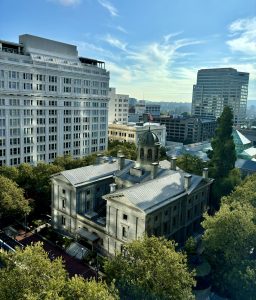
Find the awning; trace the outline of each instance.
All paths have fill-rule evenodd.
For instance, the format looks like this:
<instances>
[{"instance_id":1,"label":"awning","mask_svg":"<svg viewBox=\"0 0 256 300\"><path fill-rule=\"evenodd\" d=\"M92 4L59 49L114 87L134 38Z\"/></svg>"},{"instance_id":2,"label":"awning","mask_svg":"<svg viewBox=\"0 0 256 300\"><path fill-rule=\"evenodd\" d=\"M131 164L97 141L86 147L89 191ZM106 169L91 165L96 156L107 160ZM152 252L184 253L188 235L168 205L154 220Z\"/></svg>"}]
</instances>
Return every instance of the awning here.
<instances>
[{"instance_id":1,"label":"awning","mask_svg":"<svg viewBox=\"0 0 256 300\"><path fill-rule=\"evenodd\" d=\"M92 242L94 242L99 239L99 236L86 230L82 228L78 228L76 232L78 234L82 237Z\"/></svg>"}]
</instances>

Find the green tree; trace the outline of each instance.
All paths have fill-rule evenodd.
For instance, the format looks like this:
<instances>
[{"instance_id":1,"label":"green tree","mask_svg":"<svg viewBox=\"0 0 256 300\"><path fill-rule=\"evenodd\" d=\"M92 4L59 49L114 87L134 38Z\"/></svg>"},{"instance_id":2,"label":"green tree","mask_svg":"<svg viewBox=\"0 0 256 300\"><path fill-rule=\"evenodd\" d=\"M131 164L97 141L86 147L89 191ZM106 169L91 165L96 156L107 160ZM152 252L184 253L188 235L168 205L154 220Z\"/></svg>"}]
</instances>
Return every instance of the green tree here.
<instances>
[{"instance_id":1,"label":"green tree","mask_svg":"<svg viewBox=\"0 0 256 300\"><path fill-rule=\"evenodd\" d=\"M188 154L184 154L184 155L177 157L177 159L176 163L178 167L186 172L198 175L202 175L203 169L203 168L207 166L207 163L205 162L201 159L199 157Z\"/></svg>"},{"instance_id":2,"label":"green tree","mask_svg":"<svg viewBox=\"0 0 256 300\"><path fill-rule=\"evenodd\" d=\"M17 168L13 166L0 166L0 175L12 180L16 182L19 175L19 172Z\"/></svg>"},{"instance_id":3,"label":"green tree","mask_svg":"<svg viewBox=\"0 0 256 300\"><path fill-rule=\"evenodd\" d=\"M19 188L17 184L11 180L3 176L0 176L0 217L3 216L1 217L17 216L27 214L30 212L30 209L28 201L24 197L24 193L23 189Z\"/></svg>"},{"instance_id":4,"label":"green tree","mask_svg":"<svg viewBox=\"0 0 256 300\"><path fill-rule=\"evenodd\" d=\"M60 167L56 165L43 163L38 163L33 169L33 186L32 193L29 197L35 200L35 212L38 213L50 213L51 197L51 185L50 176L56 173L63 171L63 168Z\"/></svg>"},{"instance_id":5,"label":"green tree","mask_svg":"<svg viewBox=\"0 0 256 300\"><path fill-rule=\"evenodd\" d=\"M137 156L137 152L136 145L133 143L124 142L114 141L109 141L108 147L108 151L106 151L105 155L110 156L117 157L118 152L121 151L125 156L128 159L136 160Z\"/></svg>"},{"instance_id":6,"label":"green tree","mask_svg":"<svg viewBox=\"0 0 256 300\"><path fill-rule=\"evenodd\" d=\"M229 175L229 173L235 166L236 157L235 146L232 135L233 115L231 109L227 106L225 106L223 112L217 122L217 127L215 135L211 143L212 147L212 151L209 152L210 164L210 170L212 178L223 178Z\"/></svg>"},{"instance_id":7,"label":"green tree","mask_svg":"<svg viewBox=\"0 0 256 300\"><path fill-rule=\"evenodd\" d=\"M117 292L113 285L112 284L109 288L104 282L97 283L97 282L93 280L89 281L84 280L82 277L76 276L69 280L67 285L65 290L64 288L65 300L78 300L76 299L85 300L115 300L119 299Z\"/></svg>"},{"instance_id":8,"label":"green tree","mask_svg":"<svg viewBox=\"0 0 256 300\"><path fill-rule=\"evenodd\" d=\"M245 178L240 184L236 186L234 190L230 195L223 197L222 196L221 202L222 204L226 204L233 205L238 203L242 205L250 205L256 208L256 174L255 174Z\"/></svg>"},{"instance_id":9,"label":"green tree","mask_svg":"<svg viewBox=\"0 0 256 300\"><path fill-rule=\"evenodd\" d=\"M58 258L52 261L48 258L48 254L42 249L42 244L38 243L27 247L23 250L17 249L15 253L2 253L1 258L4 262L4 267L0 271L0 299L25 300L74 300L78 299L83 300L113 300L118 298L113 288L108 289L107 285L101 282L97 283L94 280L88 281L80 277L76 277L69 279L63 265L62 260Z\"/></svg>"},{"instance_id":10,"label":"green tree","mask_svg":"<svg viewBox=\"0 0 256 300\"><path fill-rule=\"evenodd\" d=\"M228 204L222 204L220 210L213 216L206 215L202 225L205 230L203 237L203 243L205 247L205 252L210 263L213 269L213 273L214 285L222 292L233 299L254 299L256 287L255 274L255 258L253 258L253 252L256 242L255 210L251 205L242 204L234 202L232 205Z\"/></svg>"},{"instance_id":11,"label":"green tree","mask_svg":"<svg viewBox=\"0 0 256 300\"><path fill-rule=\"evenodd\" d=\"M185 254L175 251L175 243L162 238L152 237L145 237L126 244L123 251L112 258L106 261L104 267L108 280L115 280L117 288L119 288L122 299L182 299L194 299L192 292L192 288L195 283L193 277L194 273L189 271L187 265L187 259Z\"/></svg>"},{"instance_id":12,"label":"green tree","mask_svg":"<svg viewBox=\"0 0 256 300\"><path fill-rule=\"evenodd\" d=\"M215 179L213 184L211 196L212 206L215 210L219 209L220 201L221 197L226 195L230 193L234 187L236 183L239 183L241 177L239 171L234 171L236 156L235 146L232 135L233 115L231 109L227 106L225 106L223 112L217 122L217 127L214 138L213 138L211 143L212 147L212 150L208 152L208 157L210 158L209 167L209 176Z\"/></svg>"},{"instance_id":13,"label":"green tree","mask_svg":"<svg viewBox=\"0 0 256 300\"><path fill-rule=\"evenodd\" d=\"M65 170L67 170L81 167L89 165L94 164L96 160L96 155L94 154L81 158L75 159L70 155L67 155L58 157L54 160L53 164Z\"/></svg>"}]
</instances>

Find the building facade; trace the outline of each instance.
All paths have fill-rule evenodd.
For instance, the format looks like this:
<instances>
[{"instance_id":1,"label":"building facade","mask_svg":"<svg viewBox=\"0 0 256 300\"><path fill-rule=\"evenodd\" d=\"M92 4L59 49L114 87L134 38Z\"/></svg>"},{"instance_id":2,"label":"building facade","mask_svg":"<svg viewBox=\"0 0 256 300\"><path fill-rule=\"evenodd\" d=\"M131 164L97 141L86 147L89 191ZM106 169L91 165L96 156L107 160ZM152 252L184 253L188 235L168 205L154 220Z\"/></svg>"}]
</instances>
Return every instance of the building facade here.
<instances>
[{"instance_id":1,"label":"building facade","mask_svg":"<svg viewBox=\"0 0 256 300\"><path fill-rule=\"evenodd\" d=\"M157 123L128 123L127 125L113 124L109 124L108 131L108 137L110 141L114 141L117 140L121 142L126 142L133 143L137 145L138 145L141 135L150 129L153 132L157 135L162 146L165 146L166 142L166 129L165 125L161 125Z\"/></svg>"},{"instance_id":2,"label":"building facade","mask_svg":"<svg viewBox=\"0 0 256 300\"><path fill-rule=\"evenodd\" d=\"M123 244L139 238L144 234L160 236L175 240L180 243L184 243L189 236L198 230L203 214L207 209L209 202L210 187L212 182L208 177L208 170L204 169L203 176L187 174L176 168L176 160L159 162L159 148L160 144L157 136L149 130L141 136L139 144L137 161L127 160L122 154L116 159L102 157L98 165L85 167L61 172L52 177L52 220L54 229L75 236L78 240L82 240L102 254L113 255L122 249Z\"/></svg>"},{"instance_id":3,"label":"building facade","mask_svg":"<svg viewBox=\"0 0 256 300\"><path fill-rule=\"evenodd\" d=\"M76 158L98 151L104 151L107 147L108 102L109 74L106 70L104 62L78 56L77 47L75 46L26 34L19 37L19 43L0 41L0 165L17 165L24 162L33 164L39 161L51 162L58 156L69 154Z\"/></svg>"},{"instance_id":4,"label":"building facade","mask_svg":"<svg viewBox=\"0 0 256 300\"><path fill-rule=\"evenodd\" d=\"M108 121L110 124L114 123L123 124L127 124L128 122L128 118L129 102L128 104L129 99L129 95L117 94L116 93L116 89L114 88L109 88L109 104Z\"/></svg>"},{"instance_id":5,"label":"building facade","mask_svg":"<svg viewBox=\"0 0 256 300\"><path fill-rule=\"evenodd\" d=\"M212 120L195 117L180 117L166 116L162 115L158 117L153 118L162 125L166 125L166 140L169 141L181 142L186 144L199 142L209 140L214 136L216 127L217 124L215 120Z\"/></svg>"},{"instance_id":6,"label":"building facade","mask_svg":"<svg viewBox=\"0 0 256 300\"><path fill-rule=\"evenodd\" d=\"M198 71L197 78L197 83L193 87L192 110L192 115L209 119L219 118L225 106L228 106L232 109L234 117L234 124L239 125L245 123L248 91L249 73L240 72L232 68L217 68L215 69L202 69Z\"/></svg>"}]
</instances>

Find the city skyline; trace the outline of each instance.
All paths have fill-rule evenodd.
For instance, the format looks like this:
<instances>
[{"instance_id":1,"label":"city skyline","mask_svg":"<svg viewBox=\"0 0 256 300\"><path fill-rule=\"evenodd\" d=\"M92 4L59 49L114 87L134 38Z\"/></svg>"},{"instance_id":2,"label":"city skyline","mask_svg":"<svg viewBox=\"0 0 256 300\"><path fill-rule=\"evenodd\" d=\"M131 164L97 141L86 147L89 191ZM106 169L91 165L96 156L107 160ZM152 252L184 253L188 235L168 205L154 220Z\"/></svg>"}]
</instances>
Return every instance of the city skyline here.
<instances>
[{"instance_id":1,"label":"city skyline","mask_svg":"<svg viewBox=\"0 0 256 300\"><path fill-rule=\"evenodd\" d=\"M98 0L68 0L12 1L2 0L0 6L2 17L0 23L0 39L17 42L18 35L28 33L63 42L78 45L79 55L106 61L106 67L110 72L110 86L116 87L119 93L126 94L139 99L170 101L191 102L193 86L196 82L197 70L204 68L232 67L242 72L250 72L249 91L248 100L256 100L256 18L253 14L255 4L254 0L238 1L195 1L188 1L182 0L177 3L165 0L160 3L151 1L129 2Z\"/></svg>"}]
</instances>

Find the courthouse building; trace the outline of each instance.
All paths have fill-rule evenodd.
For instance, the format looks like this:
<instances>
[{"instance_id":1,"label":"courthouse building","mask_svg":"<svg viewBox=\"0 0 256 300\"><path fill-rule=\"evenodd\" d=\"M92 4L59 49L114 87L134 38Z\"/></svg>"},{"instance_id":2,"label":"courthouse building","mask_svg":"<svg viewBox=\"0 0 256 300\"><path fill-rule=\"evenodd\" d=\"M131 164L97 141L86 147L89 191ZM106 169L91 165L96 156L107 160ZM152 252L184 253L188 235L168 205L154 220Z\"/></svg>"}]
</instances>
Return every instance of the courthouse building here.
<instances>
[{"instance_id":1,"label":"courthouse building","mask_svg":"<svg viewBox=\"0 0 256 300\"><path fill-rule=\"evenodd\" d=\"M188 174L177 168L175 158L170 161L159 161L159 149L160 145L158 137L149 129L140 138L138 145L138 156L136 161L128 160L120 153L117 159L104 157L99 157L98 164L61 172L52 176L52 222L55 229L83 240L94 249L105 255L114 254L122 249L124 243L137 239L146 233L149 235L164 236L182 243L199 228L203 213L208 209L211 181L208 177L208 170L204 169L202 176Z\"/></svg>"}]
</instances>

